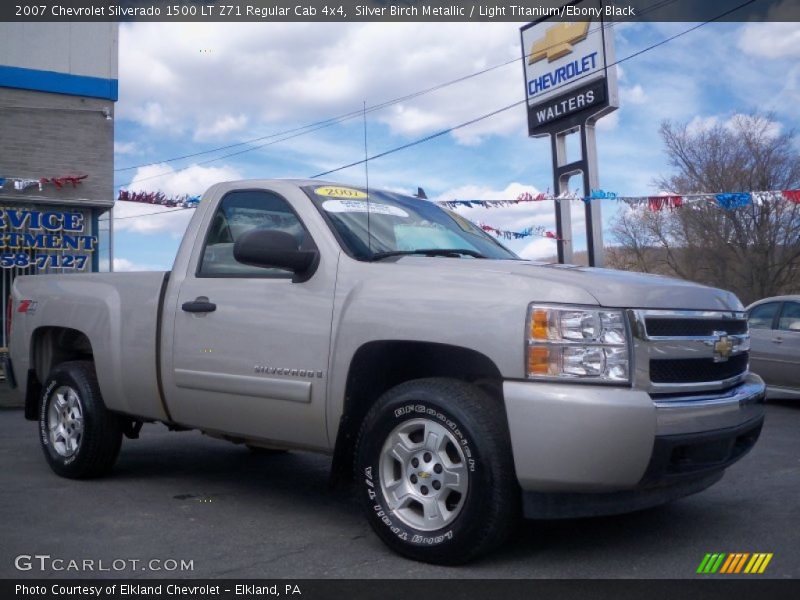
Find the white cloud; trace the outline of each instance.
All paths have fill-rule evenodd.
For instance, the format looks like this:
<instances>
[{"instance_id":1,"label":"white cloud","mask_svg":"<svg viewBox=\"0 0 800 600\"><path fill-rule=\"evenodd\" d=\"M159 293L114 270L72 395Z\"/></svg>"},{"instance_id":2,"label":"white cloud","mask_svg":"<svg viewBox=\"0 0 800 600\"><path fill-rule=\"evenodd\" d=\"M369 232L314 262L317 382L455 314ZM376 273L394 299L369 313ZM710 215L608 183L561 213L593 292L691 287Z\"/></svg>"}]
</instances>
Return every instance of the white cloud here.
<instances>
[{"instance_id":1,"label":"white cloud","mask_svg":"<svg viewBox=\"0 0 800 600\"><path fill-rule=\"evenodd\" d=\"M617 128L619 121L619 109L599 119L596 126L597 129L603 131L611 131Z\"/></svg>"},{"instance_id":2,"label":"white cloud","mask_svg":"<svg viewBox=\"0 0 800 600\"><path fill-rule=\"evenodd\" d=\"M244 115L232 116L234 115L223 115L208 125L201 124L194 133L194 140L199 141L222 137L234 132L241 131L245 126L248 118Z\"/></svg>"},{"instance_id":3,"label":"white cloud","mask_svg":"<svg viewBox=\"0 0 800 600\"><path fill-rule=\"evenodd\" d=\"M416 107L401 103L389 108L391 117L387 121L394 133L398 133L406 135L418 135L424 132L436 129L442 129L447 125L445 113L435 114L428 111L423 111Z\"/></svg>"},{"instance_id":4,"label":"white cloud","mask_svg":"<svg viewBox=\"0 0 800 600\"><path fill-rule=\"evenodd\" d=\"M556 243L552 240L543 238L537 238L528 243L523 249L518 252L521 257L532 260L536 260L547 259L557 255Z\"/></svg>"},{"instance_id":5,"label":"white cloud","mask_svg":"<svg viewBox=\"0 0 800 600\"><path fill-rule=\"evenodd\" d=\"M462 122L522 98L525 90L516 58L519 54L518 23L332 23L133 23L120 25L120 97L116 118L132 120L154 130L198 132L196 139L221 138L249 130L253 137L302 122L310 122L359 109L365 100L369 106L512 60L511 64L372 115L396 133L412 137ZM460 144L476 144L487 136L525 130L525 110L520 107L453 135Z\"/></svg>"},{"instance_id":6,"label":"white cloud","mask_svg":"<svg viewBox=\"0 0 800 600\"><path fill-rule=\"evenodd\" d=\"M530 227L543 227L547 230L555 231L554 201L546 200L535 202L521 203L509 206L493 208L473 207L457 207L457 212L476 223L484 223L503 230L517 231ZM495 189L483 186L467 185L448 190L436 197L435 200L474 199L515 199L521 194L527 192L535 196L541 191L530 185L514 182L502 189ZM524 258L531 259L551 257L556 253L556 244L554 240L540 237L515 240L500 239L501 242ZM583 211L573 206L572 214L574 231L582 231L585 221Z\"/></svg>"},{"instance_id":7,"label":"white cloud","mask_svg":"<svg viewBox=\"0 0 800 600\"><path fill-rule=\"evenodd\" d=\"M155 271L162 270L153 266L140 264L129 260L125 258L115 257L114 260L114 271L124 272L139 271Z\"/></svg>"},{"instance_id":8,"label":"white cloud","mask_svg":"<svg viewBox=\"0 0 800 600\"><path fill-rule=\"evenodd\" d=\"M760 128L763 132L765 139L775 139L780 135L782 128L781 123L764 118L755 117L751 115L741 114L735 114L723 124L725 127L732 131L743 129L751 130L755 128Z\"/></svg>"},{"instance_id":9,"label":"white cloud","mask_svg":"<svg viewBox=\"0 0 800 600\"><path fill-rule=\"evenodd\" d=\"M220 182L241 179L239 172L231 167L209 167L194 165L178 171L166 164L158 164L138 168L132 182L126 189L131 191L162 192L167 196L194 195L202 194L212 184ZM114 225L116 229L148 234L165 233L175 236L182 235L193 213L191 209L180 210L170 207L142 203L118 201L114 209Z\"/></svg>"},{"instance_id":10,"label":"white cloud","mask_svg":"<svg viewBox=\"0 0 800 600\"><path fill-rule=\"evenodd\" d=\"M134 155L141 154L141 150L136 142L118 142L114 141L114 153L117 155Z\"/></svg>"},{"instance_id":11,"label":"white cloud","mask_svg":"<svg viewBox=\"0 0 800 600\"><path fill-rule=\"evenodd\" d=\"M644 104L648 99L640 83L627 88L620 88L620 96L622 102L634 104Z\"/></svg>"},{"instance_id":12,"label":"white cloud","mask_svg":"<svg viewBox=\"0 0 800 600\"><path fill-rule=\"evenodd\" d=\"M705 117L697 114L687 125L687 132L693 135L709 130L719 125L731 131L735 131L741 128L751 129L756 126L761 126L764 136L769 139L773 139L779 136L782 130L782 124L776 121L769 120L764 118L755 118L751 115L746 114L736 113L727 118L723 115L712 115ZM754 122L758 119L758 123Z\"/></svg>"},{"instance_id":13,"label":"white cloud","mask_svg":"<svg viewBox=\"0 0 800 600\"><path fill-rule=\"evenodd\" d=\"M193 195L201 194L214 183L233 180L242 179L239 171L231 167L225 166L218 167L214 166L207 167L194 164L177 170L168 164L163 163L138 167L132 182L125 188L134 191L160 191L169 196L177 196L186 194Z\"/></svg>"},{"instance_id":14,"label":"white cloud","mask_svg":"<svg viewBox=\"0 0 800 600\"><path fill-rule=\"evenodd\" d=\"M165 234L177 237L183 234L194 212L191 208L178 210L163 206L134 202L116 201L114 209L114 225L115 231L126 231L144 234Z\"/></svg>"},{"instance_id":15,"label":"white cloud","mask_svg":"<svg viewBox=\"0 0 800 600\"><path fill-rule=\"evenodd\" d=\"M178 126L178 122L176 116L169 115L159 102L152 101L148 101L132 108L132 119L152 129L167 129L176 130Z\"/></svg>"},{"instance_id":16,"label":"white cloud","mask_svg":"<svg viewBox=\"0 0 800 600\"><path fill-rule=\"evenodd\" d=\"M691 119L687 125L687 132L692 135L696 135L700 133L711 129L719 124L719 118L715 116L704 117L697 115Z\"/></svg>"},{"instance_id":17,"label":"white cloud","mask_svg":"<svg viewBox=\"0 0 800 600\"><path fill-rule=\"evenodd\" d=\"M743 26L737 43L740 50L753 56L772 59L781 58L800 58L800 29L792 17L791 11L796 12L796 7L790 6L790 0L787 0L775 8L775 11L786 11L789 17L788 22L779 22L777 15L773 14L765 22L757 23L749 23ZM793 5L795 0L791 0Z\"/></svg>"}]
</instances>

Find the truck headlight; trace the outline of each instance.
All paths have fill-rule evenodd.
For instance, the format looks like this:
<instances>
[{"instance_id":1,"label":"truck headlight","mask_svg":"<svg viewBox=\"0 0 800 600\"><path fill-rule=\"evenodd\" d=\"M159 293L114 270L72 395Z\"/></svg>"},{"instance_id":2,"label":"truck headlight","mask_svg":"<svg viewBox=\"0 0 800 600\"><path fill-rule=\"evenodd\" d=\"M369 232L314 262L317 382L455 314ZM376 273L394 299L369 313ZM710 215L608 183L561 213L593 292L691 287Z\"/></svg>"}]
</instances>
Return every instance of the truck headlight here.
<instances>
[{"instance_id":1,"label":"truck headlight","mask_svg":"<svg viewBox=\"0 0 800 600\"><path fill-rule=\"evenodd\" d=\"M533 304L529 306L527 324L527 377L532 378L552 378L607 382L630 382L630 355L626 323L622 311L566 306L562 307L544 306Z\"/></svg>"}]
</instances>

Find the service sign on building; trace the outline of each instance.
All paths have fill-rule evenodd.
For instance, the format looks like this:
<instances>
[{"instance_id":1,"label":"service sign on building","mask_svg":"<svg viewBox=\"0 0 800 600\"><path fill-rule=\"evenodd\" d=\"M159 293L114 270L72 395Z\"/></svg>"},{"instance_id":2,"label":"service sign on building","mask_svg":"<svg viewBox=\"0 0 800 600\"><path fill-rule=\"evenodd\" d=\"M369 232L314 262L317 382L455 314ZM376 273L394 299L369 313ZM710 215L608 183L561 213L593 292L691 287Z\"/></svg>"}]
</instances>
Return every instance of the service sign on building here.
<instances>
[{"instance_id":1,"label":"service sign on building","mask_svg":"<svg viewBox=\"0 0 800 600\"><path fill-rule=\"evenodd\" d=\"M64 269L81 271L90 270L92 253L96 252L98 239L96 235L92 235L87 232L86 211L69 211L59 210L52 207L32 207L28 208L10 207L0 207L0 268L21 270L28 274L43 272L59 272Z\"/></svg>"},{"instance_id":2,"label":"service sign on building","mask_svg":"<svg viewBox=\"0 0 800 600\"><path fill-rule=\"evenodd\" d=\"M612 25L603 19L603 4L598 0L584 0L566 5L565 18L586 20L560 21L548 16L522 28L521 33L528 110L529 136L546 135L558 129L566 121L582 121L605 114L618 106L618 99Z\"/></svg>"}]
</instances>

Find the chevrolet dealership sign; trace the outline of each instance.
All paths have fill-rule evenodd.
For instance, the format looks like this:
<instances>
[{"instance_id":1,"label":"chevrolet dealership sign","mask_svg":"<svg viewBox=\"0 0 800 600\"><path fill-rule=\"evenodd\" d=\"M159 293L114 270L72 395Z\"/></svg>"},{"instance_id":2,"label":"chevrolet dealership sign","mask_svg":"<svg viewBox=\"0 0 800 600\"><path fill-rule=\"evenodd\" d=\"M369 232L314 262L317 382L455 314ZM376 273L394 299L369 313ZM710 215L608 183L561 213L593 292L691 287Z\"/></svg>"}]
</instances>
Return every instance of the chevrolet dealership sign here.
<instances>
[{"instance_id":1,"label":"chevrolet dealership sign","mask_svg":"<svg viewBox=\"0 0 800 600\"><path fill-rule=\"evenodd\" d=\"M618 106L612 30L601 19L579 22L554 22L550 19L545 18L523 27L521 32L527 96L530 135L544 135L556 128L563 119L573 116L589 118L601 116ZM602 14L588 10L599 8L599 0L572 3L586 9L586 14Z\"/></svg>"}]
</instances>

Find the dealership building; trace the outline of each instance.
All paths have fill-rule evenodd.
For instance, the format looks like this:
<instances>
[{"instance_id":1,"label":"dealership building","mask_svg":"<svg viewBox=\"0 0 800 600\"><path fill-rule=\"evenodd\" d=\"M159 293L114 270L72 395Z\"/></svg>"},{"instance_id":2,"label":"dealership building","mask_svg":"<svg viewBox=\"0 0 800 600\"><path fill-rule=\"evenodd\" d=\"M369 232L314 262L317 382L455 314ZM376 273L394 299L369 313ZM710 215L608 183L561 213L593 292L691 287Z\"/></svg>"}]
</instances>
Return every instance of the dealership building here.
<instances>
[{"instance_id":1,"label":"dealership building","mask_svg":"<svg viewBox=\"0 0 800 600\"><path fill-rule=\"evenodd\" d=\"M111 232L110 210L114 204L113 183L114 104L117 99L118 27L117 23L0 23L0 229L0 318L6 318L8 296L14 277L23 274L87 272L111 269ZM1 348L6 348L5 327L3 323Z\"/></svg>"}]
</instances>

